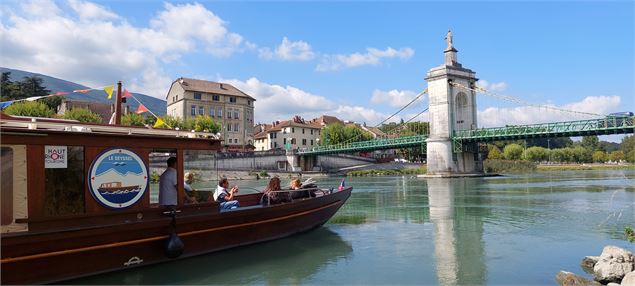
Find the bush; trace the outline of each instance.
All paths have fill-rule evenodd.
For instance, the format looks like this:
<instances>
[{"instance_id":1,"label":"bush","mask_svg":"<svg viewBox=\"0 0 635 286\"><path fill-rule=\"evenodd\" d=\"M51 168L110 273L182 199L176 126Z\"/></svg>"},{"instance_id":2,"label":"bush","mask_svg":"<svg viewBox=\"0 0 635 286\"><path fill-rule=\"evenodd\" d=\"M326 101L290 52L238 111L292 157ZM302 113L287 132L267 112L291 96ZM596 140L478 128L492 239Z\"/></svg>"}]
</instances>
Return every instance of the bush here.
<instances>
[{"instance_id":1,"label":"bush","mask_svg":"<svg viewBox=\"0 0 635 286\"><path fill-rule=\"evenodd\" d=\"M533 162L521 160L488 160L490 159L484 161L484 168L486 173L488 173L523 172L535 171L537 167L537 164Z\"/></svg>"},{"instance_id":2,"label":"bush","mask_svg":"<svg viewBox=\"0 0 635 286\"><path fill-rule=\"evenodd\" d=\"M99 123L103 122L101 116L87 109L83 108L74 108L65 112L63 118L68 119L72 119L77 120L81 122L88 123Z\"/></svg>"},{"instance_id":3,"label":"bush","mask_svg":"<svg viewBox=\"0 0 635 286\"><path fill-rule=\"evenodd\" d=\"M193 126L195 131L199 132L203 132L218 133L220 130L220 125L214 122L214 121L210 116L206 115L199 115L195 117Z\"/></svg>"},{"instance_id":4,"label":"bush","mask_svg":"<svg viewBox=\"0 0 635 286\"><path fill-rule=\"evenodd\" d=\"M504 159L503 155L499 148L497 146L493 145L489 145L489 150L487 155L487 159Z\"/></svg>"},{"instance_id":5,"label":"bush","mask_svg":"<svg viewBox=\"0 0 635 286\"><path fill-rule=\"evenodd\" d=\"M144 126L145 120L146 120L142 115L134 113L129 113L124 115L123 115L121 119L121 123L122 125L133 126Z\"/></svg>"},{"instance_id":6,"label":"bush","mask_svg":"<svg viewBox=\"0 0 635 286\"><path fill-rule=\"evenodd\" d=\"M505 159L510 160L520 160L523 153L523 147L517 144L508 144L510 145L506 145L503 152Z\"/></svg>"},{"instance_id":7,"label":"bush","mask_svg":"<svg viewBox=\"0 0 635 286\"><path fill-rule=\"evenodd\" d=\"M54 113L52 109L51 109L45 104L40 102L34 101L24 101L18 102L12 104L3 111L7 114L19 116L42 117L52 117Z\"/></svg>"}]
</instances>

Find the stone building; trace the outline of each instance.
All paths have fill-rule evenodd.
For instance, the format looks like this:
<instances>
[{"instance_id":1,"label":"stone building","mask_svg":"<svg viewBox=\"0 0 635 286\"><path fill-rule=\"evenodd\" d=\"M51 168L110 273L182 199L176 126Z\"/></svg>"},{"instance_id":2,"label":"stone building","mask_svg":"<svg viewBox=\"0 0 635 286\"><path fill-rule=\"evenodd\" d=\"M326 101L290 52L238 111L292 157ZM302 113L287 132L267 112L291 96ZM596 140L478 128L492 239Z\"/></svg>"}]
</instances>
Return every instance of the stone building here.
<instances>
[{"instance_id":1,"label":"stone building","mask_svg":"<svg viewBox=\"0 0 635 286\"><path fill-rule=\"evenodd\" d=\"M253 149L254 102L254 98L229 84L188 78L179 78L173 82L166 96L168 115L186 120L199 115L208 115L221 125L221 134L227 151L244 151Z\"/></svg>"},{"instance_id":2,"label":"stone building","mask_svg":"<svg viewBox=\"0 0 635 286\"><path fill-rule=\"evenodd\" d=\"M309 148L319 145L319 140L322 126L316 120L306 121L299 116L296 116L290 120L278 121L268 124L258 124L255 128L258 132L254 135L255 140L255 144L256 151L262 151L274 149L286 149Z\"/></svg>"}]
</instances>

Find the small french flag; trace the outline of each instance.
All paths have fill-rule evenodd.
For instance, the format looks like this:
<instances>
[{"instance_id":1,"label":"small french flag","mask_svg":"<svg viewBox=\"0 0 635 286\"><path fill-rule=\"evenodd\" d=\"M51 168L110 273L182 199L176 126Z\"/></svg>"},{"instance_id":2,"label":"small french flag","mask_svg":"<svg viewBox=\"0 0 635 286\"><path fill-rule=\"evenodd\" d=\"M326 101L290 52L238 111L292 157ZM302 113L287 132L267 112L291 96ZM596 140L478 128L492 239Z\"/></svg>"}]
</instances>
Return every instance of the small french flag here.
<instances>
[{"instance_id":1,"label":"small french flag","mask_svg":"<svg viewBox=\"0 0 635 286\"><path fill-rule=\"evenodd\" d=\"M339 191L342 191L345 187L345 180L342 180L338 188Z\"/></svg>"}]
</instances>

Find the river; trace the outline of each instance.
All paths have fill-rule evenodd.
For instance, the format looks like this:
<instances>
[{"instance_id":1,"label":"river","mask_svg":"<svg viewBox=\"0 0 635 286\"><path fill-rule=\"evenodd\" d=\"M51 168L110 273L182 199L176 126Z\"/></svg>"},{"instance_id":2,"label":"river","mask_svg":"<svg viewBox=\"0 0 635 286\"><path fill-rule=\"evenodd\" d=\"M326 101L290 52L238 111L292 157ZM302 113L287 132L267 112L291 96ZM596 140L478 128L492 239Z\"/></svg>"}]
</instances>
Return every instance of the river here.
<instances>
[{"instance_id":1,"label":"river","mask_svg":"<svg viewBox=\"0 0 635 286\"><path fill-rule=\"evenodd\" d=\"M605 245L610 244L633 250L635 245L625 241L623 231L625 226L635 226L635 170L598 171L542 172L487 178L431 179L417 178L413 176L345 178L346 184L355 187L351 197L330 222L318 229L292 237L161 264L89 277L65 282L76 284L364 284L428 284L457 285L530 284L553 285L555 275L562 269L589 277L578 265L585 255L599 255ZM320 178L318 183L323 186L337 186L343 178ZM232 181L243 187L262 187L265 181Z\"/></svg>"}]
</instances>

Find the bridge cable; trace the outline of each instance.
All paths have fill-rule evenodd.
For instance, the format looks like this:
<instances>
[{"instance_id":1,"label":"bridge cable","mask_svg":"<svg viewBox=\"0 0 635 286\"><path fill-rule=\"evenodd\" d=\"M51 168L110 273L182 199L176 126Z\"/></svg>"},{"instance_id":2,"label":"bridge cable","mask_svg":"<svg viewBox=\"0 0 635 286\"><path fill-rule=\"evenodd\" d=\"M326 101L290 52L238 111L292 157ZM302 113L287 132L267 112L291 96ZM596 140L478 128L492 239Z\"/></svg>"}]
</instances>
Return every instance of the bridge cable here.
<instances>
[{"instance_id":1,"label":"bridge cable","mask_svg":"<svg viewBox=\"0 0 635 286\"><path fill-rule=\"evenodd\" d=\"M373 128L377 128L390 119L405 109L417 100L422 96L428 92L428 87L427 87L422 91L417 95L417 96L404 106L400 109L378 124L373 127ZM364 133L361 133L356 136L338 144L346 144L351 143L356 139L360 137Z\"/></svg>"},{"instance_id":2,"label":"bridge cable","mask_svg":"<svg viewBox=\"0 0 635 286\"><path fill-rule=\"evenodd\" d=\"M587 112L577 111L560 108L546 105L540 105L531 103L515 97L501 95L488 91L481 87L477 86L474 88L468 87L454 82L450 82L450 86L451 85L467 90L473 91L479 93L497 98L503 100L517 103L522 104L528 106L540 108L550 109L558 111L578 114L596 117L605 117L605 115Z\"/></svg>"},{"instance_id":3,"label":"bridge cable","mask_svg":"<svg viewBox=\"0 0 635 286\"><path fill-rule=\"evenodd\" d=\"M429 110L429 106L422 111L408 120L404 122L404 124L408 123L416 118L425 112ZM402 126L397 125L390 129L385 132L387 135L391 132L396 129L400 129L405 127L407 125L400 125Z\"/></svg>"}]
</instances>

